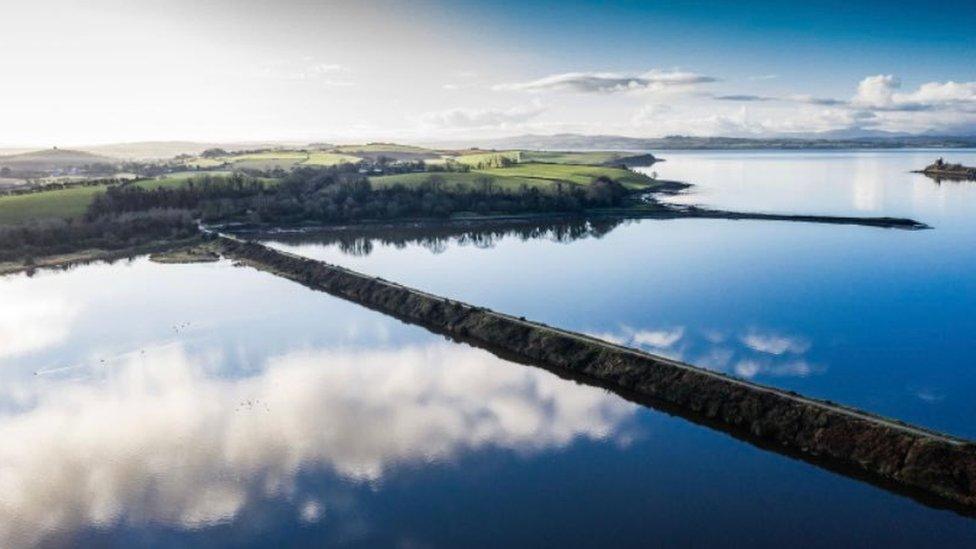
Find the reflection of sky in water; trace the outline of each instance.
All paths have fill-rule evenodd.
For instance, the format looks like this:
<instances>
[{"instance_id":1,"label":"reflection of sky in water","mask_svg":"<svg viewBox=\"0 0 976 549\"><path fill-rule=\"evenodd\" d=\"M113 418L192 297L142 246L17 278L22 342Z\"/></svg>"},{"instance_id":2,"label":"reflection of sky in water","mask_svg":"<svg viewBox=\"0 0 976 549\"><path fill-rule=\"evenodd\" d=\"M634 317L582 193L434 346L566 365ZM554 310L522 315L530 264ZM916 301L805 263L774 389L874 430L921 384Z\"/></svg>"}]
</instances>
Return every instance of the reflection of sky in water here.
<instances>
[{"instance_id":1,"label":"reflection of sky in water","mask_svg":"<svg viewBox=\"0 0 976 549\"><path fill-rule=\"evenodd\" d=\"M488 250L451 240L436 255L421 245L409 244L401 248L376 244L366 256L345 255L336 245L284 245L295 251L469 302L588 333L634 338L625 332L684 330L679 343L667 353L697 364L974 438L976 371L970 367L976 348L972 334L976 329L976 247L976 183L936 183L911 171L939 156L976 165L976 152L899 151L846 153L664 152L660 154L668 160L653 167L664 178L686 179L699 185L681 200L727 208L843 214L908 216L934 225L935 230L909 231L779 222L700 220L643 221L621 225L605 234L560 244L549 239L501 238ZM788 347L779 355L748 347L745 338L794 338L808 347L801 353ZM724 342L710 342L706 334L723 334Z\"/></svg>"},{"instance_id":2,"label":"reflection of sky in water","mask_svg":"<svg viewBox=\"0 0 976 549\"><path fill-rule=\"evenodd\" d=\"M605 392L565 381L536 369L513 366L485 352L446 342L356 307L249 270L200 267L158 267L141 260L134 268L92 266L64 275L45 273L33 280L21 276L0 280L0 299L4 304L0 340L9 343L0 357L0 441L0 546L36 541L47 534L136 522L161 523L189 529L232 521L253 497L296 499L301 471L322 469L350 482L380 483L388 469L403 464L449 461L457 454L492 447L527 455L565 447L580 437L626 446L629 435L622 427L638 408ZM265 349L222 325L225 320L263 339L267 334L247 303L228 300L229 295L274 290L301 295L322 309L286 321L298 341L284 341L281 350ZM305 522L318 520L328 503L310 496L299 503L298 515ZM288 313L294 297L267 314ZM318 332L330 343L325 346L307 339ZM108 276L115 282L109 292L99 286ZM144 309L118 308L139 299ZM148 281L164 291L145 294ZM193 272L191 293L184 285Z\"/></svg>"},{"instance_id":3,"label":"reflection of sky in water","mask_svg":"<svg viewBox=\"0 0 976 549\"><path fill-rule=\"evenodd\" d=\"M976 165L976 150L921 151L889 151L827 152L755 152L707 151L700 152L666 151L660 154L667 161L641 171L656 171L661 179L671 179L695 183L697 187L670 200L674 202L740 210L875 216L880 215L925 217L949 212L939 200L939 185L922 175L908 173L922 168L941 155L950 161ZM951 182L943 182L941 186L953 186Z\"/></svg>"},{"instance_id":4,"label":"reflection of sky in water","mask_svg":"<svg viewBox=\"0 0 976 549\"><path fill-rule=\"evenodd\" d=\"M812 534L811 543L835 543L856 529L877 542L960 541L975 533L970 521L752 447L690 423L636 406L608 393L506 361L269 275L227 265L158 266L141 259L131 265L94 265L67 272L0 278L0 302L44 304L0 323L0 340L29 342L0 357L0 546L14 546L39 541L62 545L269 545L362 543L372 545L623 544L646 543L648 528L663 541L783 543L813 517L829 525ZM683 326L651 329L619 328L613 333L633 344L697 354L714 344L733 353L726 366L766 358L771 366L816 351L820 342L777 331L699 332ZM749 526L759 513L764 524Z\"/></svg>"},{"instance_id":5,"label":"reflection of sky in water","mask_svg":"<svg viewBox=\"0 0 976 549\"><path fill-rule=\"evenodd\" d=\"M162 522L189 529L232 520L247 504L253 490L260 497L292 498L298 490L297 479L302 470L327 470L343 479L381 483L386 470L397 465L451 460L457 453L495 446L527 455L567 446L578 437L627 443L621 425L637 407L600 391L567 382L537 370L512 367L486 353L444 342L424 346L372 351L303 350L271 358L259 373L234 380L208 375L226 358L206 349L194 355L178 344L151 349L89 371L50 376L43 382L5 388L31 404L0 420L0 526L0 540L18 541L30 525L45 524L49 530L75 530L86 525L111 525L130 520ZM309 521L329 503L310 497L300 513Z\"/></svg>"},{"instance_id":6,"label":"reflection of sky in water","mask_svg":"<svg viewBox=\"0 0 976 549\"><path fill-rule=\"evenodd\" d=\"M717 331L693 333L681 326L655 330L645 329L637 330L623 325L618 331L590 334L607 341L636 348L641 348L656 354L747 379L762 377L782 377L787 376L804 377L817 373L822 370L803 357L811 344L803 338L756 330L750 330L738 336Z\"/></svg>"}]
</instances>

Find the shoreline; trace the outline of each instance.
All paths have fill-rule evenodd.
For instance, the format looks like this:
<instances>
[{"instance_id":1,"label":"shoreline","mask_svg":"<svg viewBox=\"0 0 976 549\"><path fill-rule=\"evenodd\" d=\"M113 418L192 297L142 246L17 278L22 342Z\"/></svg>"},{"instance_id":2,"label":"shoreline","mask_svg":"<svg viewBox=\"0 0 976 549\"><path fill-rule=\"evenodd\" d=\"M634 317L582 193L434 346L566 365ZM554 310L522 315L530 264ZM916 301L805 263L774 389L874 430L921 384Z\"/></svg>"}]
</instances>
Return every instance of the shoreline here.
<instances>
[{"instance_id":1,"label":"shoreline","mask_svg":"<svg viewBox=\"0 0 976 549\"><path fill-rule=\"evenodd\" d=\"M229 259L369 308L438 333L550 371L601 386L704 425L708 425L748 441L913 498L928 505L949 508L968 515L976 515L976 446L970 441L848 407L749 382L587 336L445 298L323 262L275 250L259 244L221 235L214 245Z\"/></svg>"},{"instance_id":2,"label":"shoreline","mask_svg":"<svg viewBox=\"0 0 976 549\"><path fill-rule=\"evenodd\" d=\"M0 276L10 275L22 272L30 273L37 270L51 270L66 269L76 265L104 261L112 261L156 253L166 252L183 247L196 245L206 242L203 235L189 239L174 241L157 241L133 247L124 248L116 250L90 249L68 253L43 256L34 259L34 264L28 265L21 261L12 261L0 262Z\"/></svg>"},{"instance_id":3,"label":"shoreline","mask_svg":"<svg viewBox=\"0 0 976 549\"><path fill-rule=\"evenodd\" d=\"M646 207L593 209L580 212L549 212L512 214L456 216L448 218L406 218L394 220L364 220L352 223L326 225L317 223L285 225L262 223L229 223L206 226L209 230L248 234L258 233L269 234L281 234L311 232L349 232L380 229L439 227L463 227L507 223L542 221L583 221L591 219L610 219L629 220L652 219L710 219L776 221L847 225L908 230L932 229L930 225L908 218L839 216L808 214L785 214L708 209L695 206L674 206L656 202Z\"/></svg>"}]
</instances>

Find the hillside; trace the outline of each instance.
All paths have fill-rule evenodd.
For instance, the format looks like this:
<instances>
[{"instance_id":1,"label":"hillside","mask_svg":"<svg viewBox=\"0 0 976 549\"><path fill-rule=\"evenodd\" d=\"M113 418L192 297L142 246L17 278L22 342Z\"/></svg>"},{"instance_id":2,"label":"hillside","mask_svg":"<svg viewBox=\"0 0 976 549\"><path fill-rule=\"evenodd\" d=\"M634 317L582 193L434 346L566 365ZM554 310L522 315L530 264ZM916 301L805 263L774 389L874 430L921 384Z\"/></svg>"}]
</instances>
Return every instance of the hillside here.
<instances>
[{"instance_id":1,"label":"hillside","mask_svg":"<svg viewBox=\"0 0 976 549\"><path fill-rule=\"evenodd\" d=\"M115 164L118 160L108 157L81 151L55 148L5 156L0 156L0 168L6 167L16 171L41 171L45 172L63 170L95 164Z\"/></svg>"},{"instance_id":2,"label":"hillside","mask_svg":"<svg viewBox=\"0 0 976 549\"><path fill-rule=\"evenodd\" d=\"M764 138L669 136L661 138L644 138L608 135L559 134L553 135L526 135L502 138L438 143L434 146L458 148L477 147L499 149L524 149L548 151L604 151L609 150L628 151L698 149L780 149L790 150L813 149L924 148L963 148L976 147L976 136L900 135L885 135L854 137L841 137L836 133L819 135L810 134L803 137L789 136Z\"/></svg>"},{"instance_id":3,"label":"hillside","mask_svg":"<svg viewBox=\"0 0 976 549\"><path fill-rule=\"evenodd\" d=\"M95 154L130 160L144 160L167 159L183 154L198 155L207 149L220 148L229 151L238 151L280 147L285 143L259 142L236 142L230 143L179 141L146 141L144 142L118 143L77 147L78 149Z\"/></svg>"}]
</instances>

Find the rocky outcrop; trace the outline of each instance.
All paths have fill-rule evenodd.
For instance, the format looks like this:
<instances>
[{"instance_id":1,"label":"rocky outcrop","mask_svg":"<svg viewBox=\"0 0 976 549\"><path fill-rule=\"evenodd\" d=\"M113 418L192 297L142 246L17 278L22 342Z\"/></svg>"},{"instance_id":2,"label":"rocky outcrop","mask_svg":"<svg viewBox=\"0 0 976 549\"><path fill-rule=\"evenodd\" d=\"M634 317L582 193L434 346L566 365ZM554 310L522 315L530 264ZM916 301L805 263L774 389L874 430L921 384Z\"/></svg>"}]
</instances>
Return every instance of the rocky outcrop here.
<instances>
[{"instance_id":1,"label":"rocky outcrop","mask_svg":"<svg viewBox=\"0 0 976 549\"><path fill-rule=\"evenodd\" d=\"M933 163L918 172L937 179L964 180L976 180L976 167L969 167L959 164L952 164L946 163L941 157Z\"/></svg>"},{"instance_id":2,"label":"rocky outcrop","mask_svg":"<svg viewBox=\"0 0 976 549\"><path fill-rule=\"evenodd\" d=\"M560 374L607 387L619 393L759 444L921 499L971 513L976 509L976 448L972 443L858 410L737 379L630 348L444 298L336 266L279 251L254 243L222 236L217 242L225 256L424 327L430 330Z\"/></svg>"},{"instance_id":3,"label":"rocky outcrop","mask_svg":"<svg viewBox=\"0 0 976 549\"><path fill-rule=\"evenodd\" d=\"M650 153L646 153L644 154L637 154L629 156L625 156L606 162L606 165L616 167L630 168L637 167L648 167L663 160L656 157Z\"/></svg>"}]
</instances>

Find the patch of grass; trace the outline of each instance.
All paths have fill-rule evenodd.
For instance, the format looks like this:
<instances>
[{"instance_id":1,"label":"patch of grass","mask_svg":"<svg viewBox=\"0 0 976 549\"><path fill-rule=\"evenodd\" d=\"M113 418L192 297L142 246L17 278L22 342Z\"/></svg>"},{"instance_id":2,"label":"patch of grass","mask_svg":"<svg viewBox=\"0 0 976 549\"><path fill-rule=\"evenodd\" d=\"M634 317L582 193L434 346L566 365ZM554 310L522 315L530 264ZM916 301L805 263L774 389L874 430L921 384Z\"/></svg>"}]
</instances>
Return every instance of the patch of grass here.
<instances>
[{"instance_id":1,"label":"patch of grass","mask_svg":"<svg viewBox=\"0 0 976 549\"><path fill-rule=\"evenodd\" d=\"M183 163L186 167L206 169L221 166L230 160L227 158L209 158L195 157L197 158L188 159Z\"/></svg>"},{"instance_id":2,"label":"patch of grass","mask_svg":"<svg viewBox=\"0 0 976 549\"><path fill-rule=\"evenodd\" d=\"M561 164L592 165L601 165L632 155L628 153L615 152L611 151L579 152L535 151L521 151L521 162L528 162L550 163Z\"/></svg>"},{"instance_id":3,"label":"patch of grass","mask_svg":"<svg viewBox=\"0 0 976 549\"><path fill-rule=\"evenodd\" d=\"M425 153L437 156L437 152L432 150L417 146L403 145L391 143L369 143L362 145L343 145L335 147L332 151L340 153L350 153L354 154L358 152L375 153L389 152L392 153Z\"/></svg>"},{"instance_id":4,"label":"patch of grass","mask_svg":"<svg viewBox=\"0 0 976 549\"><path fill-rule=\"evenodd\" d=\"M454 160L460 163L474 167L481 166L500 166L501 159L506 159L513 162L520 162L522 151L498 151L496 152L473 152L460 155L452 158Z\"/></svg>"},{"instance_id":5,"label":"patch of grass","mask_svg":"<svg viewBox=\"0 0 976 549\"><path fill-rule=\"evenodd\" d=\"M191 179L205 176L222 177L232 175L232 171L208 171L204 172L196 171L189 171L187 172L177 172L169 174L163 177L139 181L131 184L134 186L149 190L159 188L178 188L184 186Z\"/></svg>"},{"instance_id":6,"label":"patch of grass","mask_svg":"<svg viewBox=\"0 0 976 549\"><path fill-rule=\"evenodd\" d=\"M15 224L38 220L57 218L76 218L82 216L96 193L104 192L108 185L91 185L19 195L0 196L0 224Z\"/></svg>"},{"instance_id":7,"label":"patch of grass","mask_svg":"<svg viewBox=\"0 0 976 549\"><path fill-rule=\"evenodd\" d=\"M475 172L502 177L516 177L563 181L581 185L588 185L594 179L601 176L605 176L633 189L646 188L654 185L654 181L647 176L624 169L611 167L580 165L531 163L523 163L511 167L486 170L479 170Z\"/></svg>"},{"instance_id":8,"label":"patch of grass","mask_svg":"<svg viewBox=\"0 0 976 549\"><path fill-rule=\"evenodd\" d=\"M234 155L218 158L222 162L228 162L235 168L246 168L260 170L270 170L278 168L288 170L304 162L309 159L310 153L303 151L265 151L265 152Z\"/></svg>"},{"instance_id":9,"label":"patch of grass","mask_svg":"<svg viewBox=\"0 0 976 549\"><path fill-rule=\"evenodd\" d=\"M361 161L362 159L358 157L346 154L342 154L318 151L314 151L309 154L307 159L301 164L312 166L331 166L346 163L356 163Z\"/></svg>"}]
</instances>

